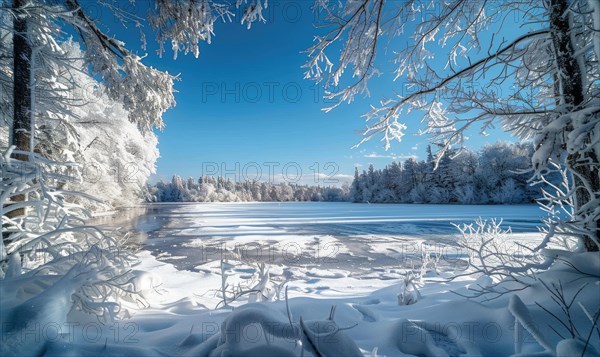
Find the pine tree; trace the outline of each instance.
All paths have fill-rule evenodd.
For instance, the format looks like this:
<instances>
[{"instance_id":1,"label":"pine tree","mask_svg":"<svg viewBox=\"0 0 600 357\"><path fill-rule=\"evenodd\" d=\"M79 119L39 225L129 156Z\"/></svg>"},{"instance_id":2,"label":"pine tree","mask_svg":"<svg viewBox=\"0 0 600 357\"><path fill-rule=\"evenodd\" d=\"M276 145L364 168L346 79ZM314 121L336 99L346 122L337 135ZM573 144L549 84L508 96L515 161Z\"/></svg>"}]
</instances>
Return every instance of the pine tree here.
<instances>
[{"instance_id":1,"label":"pine tree","mask_svg":"<svg viewBox=\"0 0 600 357\"><path fill-rule=\"evenodd\" d=\"M362 192L359 180L360 180L358 167L355 167L354 178L351 188L350 195L353 202L362 202Z\"/></svg>"}]
</instances>

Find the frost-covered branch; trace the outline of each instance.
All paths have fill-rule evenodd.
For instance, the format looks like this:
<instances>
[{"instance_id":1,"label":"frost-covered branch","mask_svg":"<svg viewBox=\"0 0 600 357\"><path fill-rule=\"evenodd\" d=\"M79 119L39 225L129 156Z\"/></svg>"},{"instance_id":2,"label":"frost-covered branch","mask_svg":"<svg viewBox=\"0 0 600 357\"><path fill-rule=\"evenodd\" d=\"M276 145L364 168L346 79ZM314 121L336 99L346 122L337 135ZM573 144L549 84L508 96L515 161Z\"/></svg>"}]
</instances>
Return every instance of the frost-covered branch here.
<instances>
[{"instance_id":1,"label":"frost-covered branch","mask_svg":"<svg viewBox=\"0 0 600 357\"><path fill-rule=\"evenodd\" d=\"M452 0L442 4L426 1L386 2L374 0L336 2L323 0L315 3L323 15L320 24L325 31L315 37L316 43L309 49L306 76L319 82L327 89L340 86L334 94L327 92L326 97L339 99L332 108L362 93L368 94L367 81L377 72L372 61L376 52L394 55L390 58L395 64L395 79L400 85L395 94L382 100L364 115L367 122L362 143L379 136L388 150L392 141L401 139L407 127L402 121L403 117L414 111L420 111L427 126L421 133L430 137L441 148L435 158L438 165L443 155L457 147L461 149L471 130L476 129L482 134L498 125L524 140L534 140L536 150L532 159L535 177L540 177L553 160L568 170L573 189L568 192L574 196L574 224L581 235L580 246L588 250L598 250L600 241L600 140L598 136L600 125L600 91L597 86L600 77L598 28L600 9L593 1L546 0L541 2ZM341 56L334 62L327 54L337 47L341 47ZM344 80L346 71L351 72L352 80ZM517 17L519 30L513 31Z\"/></svg>"}]
</instances>

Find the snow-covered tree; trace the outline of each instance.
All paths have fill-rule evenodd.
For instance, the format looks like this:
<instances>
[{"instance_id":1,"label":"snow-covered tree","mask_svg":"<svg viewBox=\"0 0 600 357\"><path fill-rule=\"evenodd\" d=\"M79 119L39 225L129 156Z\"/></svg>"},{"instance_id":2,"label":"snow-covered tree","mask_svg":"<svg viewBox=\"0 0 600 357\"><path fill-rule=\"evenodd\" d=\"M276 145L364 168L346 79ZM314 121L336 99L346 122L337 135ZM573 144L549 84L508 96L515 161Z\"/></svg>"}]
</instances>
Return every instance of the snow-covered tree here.
<instances>
[{"instance_id":1,"label":"snow-covered tree","mask_svg":"<svg viewBox=\"0 0 600 357\"><path fill-rule=\"evenodd\" d=\"M54 43L54 49L44 49L61 57L47 56L43 57L46 61L35 66L36 112L34 150L49 159L74 162L78 164L69 174L80 179L61 183L63 187L73 191L79 191L95 197L106 204L100 205L92 199L80 202L88 208L111 207L127 205L142 200L148 177L155 171L154 164L159 154L156 148L157 140L153 132L141 132L135 123L128 120L129 112L125 110L121 102L110 99L106 94L103 85L87 74L86 64L83 60L83 54L77 43L70 39L60 44ZM8 130L2 131L0 147L6 150L8 143ZM1 46L0 55L7 63L10 58L8 51L9 46ZM12 91L5 91L3 97L12 104ZM8 31L0 28L0 34L7 35ZM1 129L6 129L10 127L8 122ZM11 76L9 69L3 76ZM49 60L60 58L60 63ZM6 39L10 36L1 36Z\"/></svg>"},{"instance_id":2,"label":"snow-covered tree","mask_svg":"<svg viewBox=\"0 0 600 357\"><path fill-rule=\"evenodd\" d=\"M150 200L157 202L244 202L258 201L270 202L307 201L329 201L334 202L350 200L350 188L347 184L340 187L310 186L284 182L280 183L249 181L234 182L222 177L202 176L198 181L198 185L191 178L185 182L181 177L175 175L170 182L160 181L149 188Z\"/></svg>"},{"instance_id":3,"label":"snow-covered tree","mask_svg":"<svg viewBox=\"0 0 600 357\"><path fill-rule=\"evenodd\" d=\"M248 25L257 21L265 21L261 14L263 7L246 1L213 1L201 0L156 1L134 6L148 12L142 16L127 9L128 4L101 0L93 3L76 0L2 0L1 5L1 63L4 70L1 78L3 107L2 118L8 128L6 144L15 146L14 158L26 161L30 157L22 152L32 151L57 161L70 161L82 138L72 125L76 109L87 104L81 96L72 96L76 90L82 91L81 75L76 72L89 72L99 83L95 86L101 88L100 100L121 103L125 111L121 111L138 129L141 136L153 143L152 129L165 127L161 115L175 104L173 88L176 77L144 64L144 58L111 34L120 33L102 23L104 17L91 19L90 13L100 8L117 20L115 26L123 25L129 28L142 28L146 20L154 31L161 56L165 51L164 44L168 41L175 57L180 51L199 55L199 41L210 41L216 20L232 21L234 9L245 9L241 22ZM82 47L79 63L74 64L72 54L60 44L68 40L67 34ZM140 168L115 166L113 176L120 180L138 175L134 172ZM146 41L144 31L139 31L143 51ZM117 161L137 155L129 152ZM23 210L11 211L11 215L23 214ZM11 200L19 201L25 198L16 196ZM126 124L127 129L122 133L131 132ZM117 135L114 139L126 139ZM131 150L139 151L139 146ZM145 166L141 171L148 172ZM152 149L146 155L156 151Z\"/></svg>"},{"instance_id":4,"label":"snow-covered tree","mask_svg":"<svg viewBox=\"0 0 600 357\"><path fill-rule=\"evenodd\" d=\"M411 158L406 160L402 165L395 162L378 171L372 166L361 174L356 170L349 198L354 202L437 203L486 204L531 203L542 195L541 186L531 187L528 181L532 168L530 159L533 151L531 144L499 142L484 146L479 153L465 150L452 157L448 156L438 164L438 170L433 170L432 156L422 162ZM560 183L554 178L548 181L555 185ZM546 184L545 189L550 189Z\"/></svg>"},{"instance_id":5,"label":"snow-covered tree","mask_svg":"<svg viewBox=\"0 0 600 357\"><path fill-rule=\"evenodd\" d=\"M535 153L532 159L536 177L543 179L554 161L566 168L571 176L568 196L573 198L573 219L561 229L580 238L580 249L597 251L600 245L600 92L598 84L600 79L600 7L597 0L545 0L537 2L469 0L449 0L444 2L367 0L337 1L320 0L316 2L321 12L322 32L316 36L316 43L308 50L309 60L306 65L306 76L322 83L328 91L326 97L338 100L329 110L359 94L368 94L368 82L379 73L377 56L390 56L396 67L394 79L399 79L406 85L366 114L368 124L363 141L382 135L387 149L391 141L400 139L406 126L398 120L410 110L421 110L427 126L425 132L441 145L437 161L452 147L463 145L467 130L477 127L482 133L497 125L522 138L535 140ZM548 200L558 203L563 198L558 194ZM346 72L350 72L353 78L346 78ZM331 53L340 53L334 60Z\"/></svg>"}]
</instances>

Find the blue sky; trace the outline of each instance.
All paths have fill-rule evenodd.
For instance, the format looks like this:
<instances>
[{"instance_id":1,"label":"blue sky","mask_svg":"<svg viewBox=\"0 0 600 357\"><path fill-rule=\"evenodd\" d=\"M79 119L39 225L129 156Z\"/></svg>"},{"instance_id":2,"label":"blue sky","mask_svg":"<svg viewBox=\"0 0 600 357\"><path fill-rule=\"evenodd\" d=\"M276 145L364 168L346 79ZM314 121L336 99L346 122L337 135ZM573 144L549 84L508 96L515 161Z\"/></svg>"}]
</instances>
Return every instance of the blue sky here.
<instances>
[{"instance_id":1,"label":"blue sky","mask_svg":"<svg viewBox=\"0 0 600 357\"><path fill-rule=\"evenodd\" d=\"M312 24L314 16L309 8L310 1L270 1L266 23L255 23L250 30L236 22L229 24L217 24L212 44L202 43L200 57L180 54L177 60L172 60L172 53L168 52L160 59L155 53L156 47L149 32L146 63L173 74L180 74L181 80L176 83L177 106L165 114L166 130L158 133L161 156L157 163L157 174L152 180L169 179L174 173L187 178L209 173L223 174L231 178L256 178L256 167L260 167L262 180L280 177L284 173L294 177L301 169L304 182L314 183L316 168L319 167L320 178L334 174L344 178L353 174L355 165L364 168L371 163L378 167L412 156L424 158L428 138L415 135L422 126L417 115L404 119L408 127L407 135L386 152L381 142L374 140L356 149L350 148L361 139L360 131L366 126L361 115L383 97L392 95L403 83L392 81L391 65L380 61L384 74L370 84L371 98L358 97L353 103L344 105L326 114L321 109L329 104L321 96L322 90L312 82L304 79L302 65L308 57L301 52L311 45L315 29ZM476 149L489 142L511 139L508 135L495 130L490 137L471 136L469 146ZM129 44L139 42L136 31L116 35Z\"/></svg>"}]
</instances>

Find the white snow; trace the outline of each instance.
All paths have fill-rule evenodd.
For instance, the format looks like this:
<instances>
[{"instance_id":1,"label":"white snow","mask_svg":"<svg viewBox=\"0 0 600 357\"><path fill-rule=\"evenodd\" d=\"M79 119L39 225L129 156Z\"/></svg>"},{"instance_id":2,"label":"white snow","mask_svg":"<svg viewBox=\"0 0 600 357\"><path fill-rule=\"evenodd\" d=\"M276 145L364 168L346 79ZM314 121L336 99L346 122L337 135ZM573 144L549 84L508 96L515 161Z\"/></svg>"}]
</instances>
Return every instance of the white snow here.
<instances>
[{"instance_id":1,"label":"white snow","mask_svg":"<svg viewBox=\"0 0 600 357\"><path fill-rule=\"evenodd\" d=\"M559 309L539 283L519 293L520 299L509 294L491 301L463 298L470 284L482 285L489 284L485 277L468 276L449 281L441 279L457 272L456 258L460 257L452 243L456 236L451 229L434 224L428 231L427 224L460 218L466 221L475 214L490 217L504 215L508 220L536 220L537 208L530 206L452 207L449 213L435 206L403 205L285 204L276 209L272 204L205 204L165 206L158 214L170 218L153 227L144 249L136 254L140 262L134 268L134 285L142 291L143 303L125 303L130 318L103 324L91 317L72 310L63 321L53 314L31 319L36 322L21 329L3 327L2 336L12 342L1 347L2 355L35 355L42 351L46 355L186 355L203 356L232 355L315 356L314 347L327 356L375 355L396 356L424 355L429 356L487 355L506 356L515 353L515 314L520 322L540 335L554 351L547 351L524 330L518 338L520 352L565 355L583 350L580 339L560 339L548 326L565 333L559 323L539 308L535 302L559 314ZM574 280L574 270L566 263L540 275L540 279L560 279L569 293L588 283L576 301L593 315L598 308L598 257L589 253L572 258L573 266L589 274ZM336 263L306 259L284 261L274 258L262 269L256 254L245 257L239 251L240 246L275 246L272 255L284 254L280 248L293 242L304 252L318 245L339 244L341 249L327 256ZM398 305L398 296L406 285L407 272L419 272L418 260L432 247L448 254L449 259L441 260L413 280L420 296L413 304ZM16 321L8 315L19 298L11 289L20 286L34 296L33 283L27 283L22 276L21 281L8 279L1 280L3 322ZM245 294L222 304L222 271L230 287L245 286L258 288L273 301L254 304L247 303L260 297L255 294ZM226 254L196 255L210 243L224 246L238 244L238 250L226 247ZM582 309L575 307L573 317L586 336L592 326ZM17 306L62 304L60 300L42 302L46 295L42 294ZM533 242L541 240L543 234L527 232L514 234ZM586 355L594 355L599 342L597 334L593 334ZM287 286L289 314L283 287ZM55 282L56 288L69 285Z\"/></svg>"}]
</instances>

